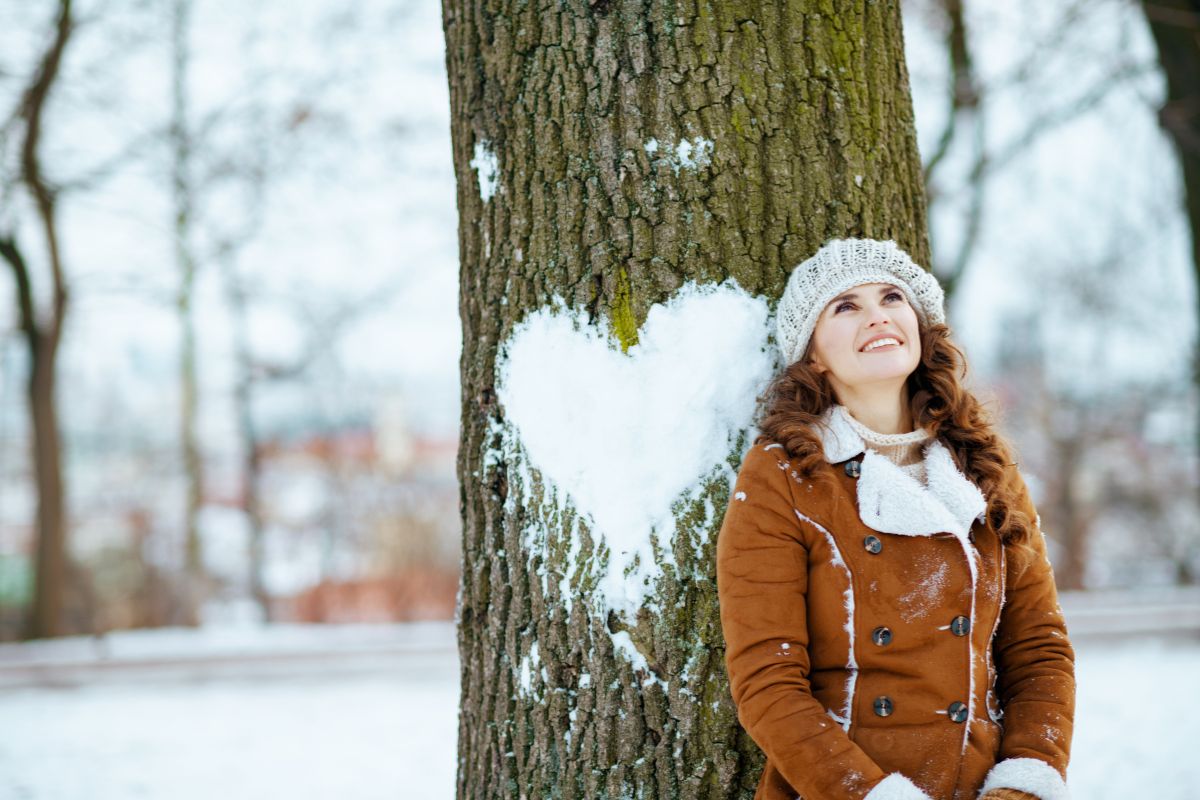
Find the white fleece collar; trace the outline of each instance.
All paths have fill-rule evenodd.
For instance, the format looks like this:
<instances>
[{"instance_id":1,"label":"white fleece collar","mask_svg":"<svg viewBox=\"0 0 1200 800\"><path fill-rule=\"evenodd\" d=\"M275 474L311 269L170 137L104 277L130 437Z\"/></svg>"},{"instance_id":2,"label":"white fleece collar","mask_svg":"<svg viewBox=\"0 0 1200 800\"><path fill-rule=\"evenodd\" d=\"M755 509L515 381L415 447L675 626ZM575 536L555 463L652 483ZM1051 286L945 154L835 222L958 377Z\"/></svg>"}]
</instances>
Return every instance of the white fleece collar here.
<instances>
[{"instance_id":1,"label":"white fleece collar","mask_svg":"<svg viewBox=\"0 0 1200 800\"><path fill-rule=\"evenodd\" d=\"M822 440L825 459L830 463L840 463L865 452L857 485L859 515L863 522L876 531L907 535L928 535L948 531L964 541L973 523L984 518L987 502L979 489L958 470L948 449L938 439L931 439L925 447L923 459L926 473L926 485L922 485L889 459L870 449L844 416L849 413L844 406L835 404L824 413L817 431Z\"/></svg>"}]
</instances>

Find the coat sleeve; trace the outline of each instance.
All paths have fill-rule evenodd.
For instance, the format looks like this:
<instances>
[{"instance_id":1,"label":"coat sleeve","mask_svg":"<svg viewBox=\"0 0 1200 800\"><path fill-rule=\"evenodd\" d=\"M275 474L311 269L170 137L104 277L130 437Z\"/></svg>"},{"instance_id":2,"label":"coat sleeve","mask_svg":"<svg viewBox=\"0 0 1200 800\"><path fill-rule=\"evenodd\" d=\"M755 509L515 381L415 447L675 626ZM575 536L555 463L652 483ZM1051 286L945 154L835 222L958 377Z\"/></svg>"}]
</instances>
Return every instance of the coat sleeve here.
<instances>
[{"instance_id":1,"label":"coat sleeve","mask_svg":"<svg viewBox=\"0 0 1200 800\"><path fill-rule=\"evenodd\" d=\"M891 790L901 792L887 796L918 799L927 797L901 775L888 776L856 745L810 692L806 597L808 578L806 537L814 534L796 513L789 476L774 453L783 453L756 443L746 454L719 534L717 546L717 575L720 615L726 643L725 657L732 695L741 724L789 784L807 800L858 800L867 796L878 783L888 782L871 800Z\"/></svg>"},{"instance_id":2,"label":"coat sleeve","mask_svg":"<svg viewBox=\"0 0 1200 800\"><path fill-rule=\"evenodd\" d=\"M997 669L997 693L1003 712L1003 730L998 761L985 780L983 792L996 788L1018 789L1043 800L1069 800L1065 779L1073 730L1075 694L1074 652L1067 633L1039 517L1022 478L1016 473L1022 509L1034 524L1030 542L1031 554L1010 548L1007 556L1005 599L992 649Z\"/></svg>"}]
</instances>

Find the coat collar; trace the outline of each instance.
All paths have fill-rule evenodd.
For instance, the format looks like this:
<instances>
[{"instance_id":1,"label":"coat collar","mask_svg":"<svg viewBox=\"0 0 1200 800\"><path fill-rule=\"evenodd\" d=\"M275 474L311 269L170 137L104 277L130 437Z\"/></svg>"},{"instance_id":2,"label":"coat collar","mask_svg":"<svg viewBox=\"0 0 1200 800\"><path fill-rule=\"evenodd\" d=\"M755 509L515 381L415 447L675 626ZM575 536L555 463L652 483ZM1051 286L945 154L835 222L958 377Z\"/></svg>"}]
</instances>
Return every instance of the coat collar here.
<instances>
[{"instance_id":1,"label":"coat collar","mask_svg":"<svg viewBox=\"0 0 1200 800\"><path fill-rule=\"evenodd\" d=\"M965 541L973 524L985 517L986 500L978 488L959 471L948 449L937 439L931 439L925 447L923 458L926 474L926 485L921 484L889 459L869 448L847 420L845 407L836 403L825 411L817 427L826 461L837 464L864 453L857 485L859 515L862 521L874 530L904 535L930 535L946 531Z\"/></svg>"}]
</instances>

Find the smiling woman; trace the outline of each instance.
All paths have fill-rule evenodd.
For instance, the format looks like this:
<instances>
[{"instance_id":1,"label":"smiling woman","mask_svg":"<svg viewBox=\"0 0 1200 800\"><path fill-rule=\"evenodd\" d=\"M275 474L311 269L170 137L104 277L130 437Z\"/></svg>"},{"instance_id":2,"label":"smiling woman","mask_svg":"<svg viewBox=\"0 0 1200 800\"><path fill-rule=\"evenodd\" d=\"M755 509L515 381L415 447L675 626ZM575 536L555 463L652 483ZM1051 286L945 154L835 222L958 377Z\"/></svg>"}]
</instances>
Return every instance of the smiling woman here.
<instances>
[{"instance_id":1,"label":"smiling woman","mask_svg":"<svg viewBox=\"0 0 1200 800\"><path fill-rule=\"evenodd\" d=\"M977 400L960 385L966 364L944 321L943 293L935 278L891 241L851 239L831 241L792 272L777 311L777 342L788 365L767 390L762 434L746 452L717 543L717 577L730 686L741 723L768 756L755 800L1030 800L1067 800L1066 775L1074 713L1074 661L1035 508L1007 443L996 433Z\"/></svg>"}]
</instances>

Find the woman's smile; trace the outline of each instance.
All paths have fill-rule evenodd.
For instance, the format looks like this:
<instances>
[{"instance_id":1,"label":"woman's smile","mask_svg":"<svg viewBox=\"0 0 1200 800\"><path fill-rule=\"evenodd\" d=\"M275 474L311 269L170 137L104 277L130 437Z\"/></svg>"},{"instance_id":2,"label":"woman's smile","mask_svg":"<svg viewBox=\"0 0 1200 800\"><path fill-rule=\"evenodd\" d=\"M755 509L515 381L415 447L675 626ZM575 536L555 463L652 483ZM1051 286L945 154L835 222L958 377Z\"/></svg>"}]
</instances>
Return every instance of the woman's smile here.
<instances>
[{"instance_id":1,"label":"woman's smile","mask_svg":"<svg viewBox=\"0 0 1200 800\"><path fill-rule=\"evenodd\" d=\"M898 339L894 337L888 337L881 339L877 339L864 346L859 352L870 353L881 351L891 351L899 349L901 345Z\"/></svg>"}]
</instances>

